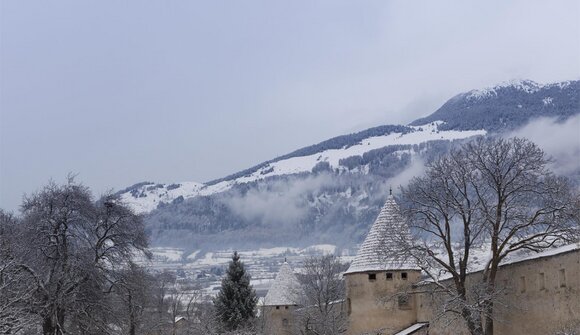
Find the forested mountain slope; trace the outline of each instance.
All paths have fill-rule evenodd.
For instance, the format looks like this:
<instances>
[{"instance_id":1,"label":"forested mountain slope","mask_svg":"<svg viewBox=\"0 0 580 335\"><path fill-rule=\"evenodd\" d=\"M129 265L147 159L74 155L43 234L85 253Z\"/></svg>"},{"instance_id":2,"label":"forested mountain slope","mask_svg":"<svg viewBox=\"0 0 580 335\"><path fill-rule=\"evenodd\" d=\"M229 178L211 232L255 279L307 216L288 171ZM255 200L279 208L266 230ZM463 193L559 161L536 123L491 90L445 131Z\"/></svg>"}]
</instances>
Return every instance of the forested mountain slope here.
<instances>
[{"instance_id":1,"label":"forested mountain slope","mask_svg":"<svg viewBox=\"0 0 580 335\"><path fill-rule=\"evenodd\" d=\"M561 122L571 116L577 114L580 104L580 81L569 81L544 85L527 80L522 81L514 81L489 88L462 93L452 98L436 111L427 117L416 120L410 125L418 125L440 120L446 122L439 129L454 129L459 130L483 128L491 132L509 131L524 125L532 119L540 117L554 117Z\"/></svg>"},{"instance_id":2,"label":"forested mountain slope","mask_svg":"<svg viewBox=\"0 0 580 335\"><path fill-rule=\"evenodd\" d=\"M390 186L395 188L422 170L423 163L448 150L454 142L468 140L473 137L505 133L522 126L539 117L551 117L560 122L579 114L580 80L547 85L542 85L529 81L517 81L482 90L475 90L455 96L432 114L407 125L384 125L353 134L339 136L270 160L226 177L205 183L186 182L170 184L140 183L119 192L119 196L139 212L146 214L147 228L155 244L168 246L207 247L249 247L275 245L306 245L310 243L330 243L340 245L351 245L361 240L384 202Z\"/></svg>"}]
</instances>

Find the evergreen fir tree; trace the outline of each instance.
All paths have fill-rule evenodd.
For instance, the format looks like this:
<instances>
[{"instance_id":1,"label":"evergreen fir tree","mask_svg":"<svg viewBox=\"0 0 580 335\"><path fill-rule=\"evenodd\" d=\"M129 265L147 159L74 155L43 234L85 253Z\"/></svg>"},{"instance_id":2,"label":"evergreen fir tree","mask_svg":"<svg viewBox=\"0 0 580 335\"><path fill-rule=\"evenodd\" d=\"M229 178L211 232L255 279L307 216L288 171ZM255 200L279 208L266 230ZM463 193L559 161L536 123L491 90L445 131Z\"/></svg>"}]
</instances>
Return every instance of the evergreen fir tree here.
<instances>
[{"instance_id":1,"label":"evergreen fir tree","mask_svg":"<svg viewBox=\"0 0 580 335\"><path fill-rule=\"evenodd\" d=\"M236 251L234 253L225 277L222 279L220 291L214 300L215 308L218 320L226 330L234 330L242 328L248 324L255 316L257 300L256 294L254 290L250 285L250 275L245 271L244 264L240 261L240 257Z\"/></svg>"}]
</instances>

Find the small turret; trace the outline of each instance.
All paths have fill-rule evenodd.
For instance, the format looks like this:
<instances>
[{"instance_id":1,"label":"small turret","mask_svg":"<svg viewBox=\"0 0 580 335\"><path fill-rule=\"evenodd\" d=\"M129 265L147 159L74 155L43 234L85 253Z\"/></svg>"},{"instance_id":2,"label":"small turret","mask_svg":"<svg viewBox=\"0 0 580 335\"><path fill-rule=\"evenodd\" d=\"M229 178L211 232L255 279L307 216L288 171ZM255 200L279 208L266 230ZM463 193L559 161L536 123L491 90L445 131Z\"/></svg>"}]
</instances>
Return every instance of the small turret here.
<instances>
[{"instance_id":1,"label":"small turret","mask_svg":"<svg viewBox=\"0 0 580 335\"><path fill-rule=\"evenodd\" d=\"M394 198L391 194L382 208L376 220L358 251L356 256L351 265L345 274L364 272L395 270L420 270L415 264L394 257L399 253L394 249L401 245L400 239L410 239L410 234L409 229L399 214L399 208Z\"/></svg>"},{"instance_id":2,"label":"small turret","mask_svg":"<svg viewBox=\"0 0 580 335\"><path fill-rule=\"evenodd\" d=\"M412 284L418 281L421 273L419 268L411 262L407 262L393 255L399 254L396 249L400 246L400 239L410 239L409 229L400 215L398 206L390 189L390 194L349 268L344 274L347 288L347 306L350 320L349 329L349 334L357 334L379 330L385 334L392 334L416 322L416 309L413 295L406 293Z\"/></svg>"},{"instance_id":3,"label":"small turret","mask_svg":"<svg viewBox=\"0 0 580 335\"><path fill-rule=\"evenodd\" d=\"M265 298L262 309L266 325L266 333L271 335L278 334L291 334L294 326L294 316L296 308L298 308L303 295L303 291L298 280L289 264L285 260L280 269Z\"/></svg>"}]
</instances>

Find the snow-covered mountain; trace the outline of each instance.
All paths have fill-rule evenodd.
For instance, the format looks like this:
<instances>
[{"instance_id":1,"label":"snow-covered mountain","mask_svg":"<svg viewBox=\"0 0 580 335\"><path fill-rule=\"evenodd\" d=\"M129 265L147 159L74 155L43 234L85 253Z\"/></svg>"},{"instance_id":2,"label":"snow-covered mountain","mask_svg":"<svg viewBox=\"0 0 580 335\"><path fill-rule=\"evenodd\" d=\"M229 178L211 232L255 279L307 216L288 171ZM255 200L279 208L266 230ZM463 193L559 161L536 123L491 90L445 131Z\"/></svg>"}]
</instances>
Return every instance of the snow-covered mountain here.
<instances>
[{"instance_id":1,"label":"snow-covered mountain","mask_svg":"<svg viewBox=\"0 0 580 335\"><path fill-rule=\"evenodd\" d=\"M573 115L578 114L580 106L580 81L570 81L548 84L541 84L528 80L506 82L493 87L475 90L459 94L452 98L431 115L414 121L410 125L416 125L441 120L447 123L440 128L460 130L484 128L491 132L499 132L510 131L524 125L534 118L543 117L554 117L559 121L563 121Z\"/></svg>"},{"instance_id":2,"label":"snow-covered mountain","mask_svg":"<svg viewBox=\"0 0 580 335\"><path fill-rule=\"evenodd\" d=\"M310 173L318 168L323 169L329 169L340 172L346 172L350 169L340 162L351 157L361 157L365 154L381 148L401 146L400 150L394 150L393 154L399 155L412 152L405 146L416 145L437 140L451 141L486 134L485 129L471 130L451 130L441 131L437 128L444 122L438 121L419 126L402 127L402 132L388 132L382 135L367 137L352 145L346 145L340 148L328 149L311 154L302 156L298 155L268 162L244 174L206 184L191 182L184 182L176 184L163 184L145 183L139 184L120 194L123 201L129 204L137 213L147 213L157 208L160 203L168 203L180 198L186 199L198 196L206 196L226 191L236 185L254 182L276 176ZM363 171L369 166L362 166Z\"/></svg>"},{"instance_id":3,"label":"snow-covered mountain","mask_svg":"<svg viewBox=\"0 0 580 335\"><path fill-rule=\"evenodd\" d=\"M390 186L396 187L421 171L424 162L448 150L453 142L467 140L474 137L511 131L538 117L552 117L560 122L580 113L580 80L544 85L528 81L514 81L490 88L470 91L453 97L431 115L413 122L409 126L395 125L380 126L353 134L339 136L270 160L226 177L205 183L187 182L169 184L139 183L118 193L121 199L132 206L137 212L145 214L149 230L155 243L159 245L187 246L228 245L254 243L258 245L274 245L279 241L284 241L286 245L312 243L331 243L337 245L356 242L362 238L383 203Z\"/></svg>"},{"instance_id":4,"label":"snow-covered mountain","mask_svg":"<svg viewBox=\"0 0 580 335\"><path fill-rule=\"evenodd\" d=\"M504 82L492 87L488 87L480 89L475 89L459 95L469 100L478 100L498 96L502 90L515 90L530 94L551 88L552 87L560 89L568 87L574 81L567 81L556 83L545 84L539 83L529 80L509 80L511 81Z\"/></svg>"}]
</instances>

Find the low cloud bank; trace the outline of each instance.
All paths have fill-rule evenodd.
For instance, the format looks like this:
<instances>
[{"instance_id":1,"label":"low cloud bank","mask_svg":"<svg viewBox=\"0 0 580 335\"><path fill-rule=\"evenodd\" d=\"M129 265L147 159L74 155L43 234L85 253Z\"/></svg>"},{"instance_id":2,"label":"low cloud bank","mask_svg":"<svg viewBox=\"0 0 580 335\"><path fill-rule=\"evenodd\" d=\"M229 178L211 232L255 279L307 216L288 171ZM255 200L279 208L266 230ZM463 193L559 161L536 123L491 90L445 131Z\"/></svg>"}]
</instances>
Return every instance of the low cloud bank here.
<instances>
[{"instance_id":1,"label":"low cloud bank","mask_svg":"<svg viewBox=\"0 0 580 335\"><path fill-rule=\"evenodd\" d=\"M297 222L304 218L307 214L307 208L304 203L304 198L306 194L319 190L324 186L332 184L332 179L330 175L326 174L312 175L304 179L297 179L289 181L282 180L261 184L258 187L250 189L245 195L239 195L229 199L228 204L233 211L247 220L256 220L264 222Z\"/></svg>"},{"instance_id":2,"label":"low cloud bank","mask_svg":"<svg viewBox=\"0 0 580 335\"><path fill-rule=\"evenodd\" d=\"M393 190L397 189L397 190L401 187L406 187L409 182L410 182L412 178L422 176L425 172L425 168L426 162L418 156L414 156L409 166L405 168L402 172L391 178L387 182L392 186Z\"/></svg>"},{"instance_id":3,"label":"low cloud bank","mask_svg":"<svg viewBox=\"0 0 580 335\"><path fill-rule=\"evenodd\" d=\"M276 224L281 228L288 225L292 227L312 214L313 206L322 208L343 202L345 206L355 205L361 201L361 197L366 198L365 204L382 203L388 192L390 186L396 194L401 186L406 186L411 179L424 173L425 165L424 161L418 157L414 157L410 164L393 177L387 179L376 175L341 174L325 173L309 175L303 178L294 178L275 180L263 183L259 183L244 194L236 193L226 199L227 206L236 214L249 221ZM353 192L353 188L358 190Z\"/></svg>"},{"instance_id":4,"label":"low cloud bank","mask_svg":"<svg viewBox=\"0 0 580 335\"><path fill-rule=\"evenodd\" d=\"M579 172L580 168L580 115L568 118L565 122L558 122L553 118L540 118L533 121L521 128L509 134L507 137L524 137L534 142L555 160L550 167L557 174L570 176Z\"/></svg>"}]
</instances>

